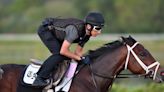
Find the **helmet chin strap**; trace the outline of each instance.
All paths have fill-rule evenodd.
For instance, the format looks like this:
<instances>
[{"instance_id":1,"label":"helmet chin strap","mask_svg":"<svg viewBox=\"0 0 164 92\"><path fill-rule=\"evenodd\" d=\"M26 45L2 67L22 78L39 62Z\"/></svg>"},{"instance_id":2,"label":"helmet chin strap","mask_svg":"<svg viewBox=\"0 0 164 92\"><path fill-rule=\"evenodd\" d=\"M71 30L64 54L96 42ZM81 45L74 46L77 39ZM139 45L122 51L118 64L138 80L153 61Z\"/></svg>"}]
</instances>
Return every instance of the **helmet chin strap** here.
<instances>
[{"instance_id":1,"label":"helmet chin strap","mask_svg":"<svg viewBox=\"0 0 164 92\"><path fill-rule=\"evenodd\" d=\"M140 59L133 50L133 47L134 49L137 45L138 44L140 43L138 42L136 42L131 48L130 46L126 44L127 48L128 51L125 65L125 69L127 69L128 64L130 56L130 53L132 53L132 54L136 60L145 71L147 75L151 70L150 69L154 67L156 68L155 69L153 75L153 80L155 80L157 74L158 68L159 70L160 63L158 62L157 61L148 66L144 64L142 60L140 60ZM155 66L156 66L157 67L155 67Z\"/></svg>"}]
</instances>

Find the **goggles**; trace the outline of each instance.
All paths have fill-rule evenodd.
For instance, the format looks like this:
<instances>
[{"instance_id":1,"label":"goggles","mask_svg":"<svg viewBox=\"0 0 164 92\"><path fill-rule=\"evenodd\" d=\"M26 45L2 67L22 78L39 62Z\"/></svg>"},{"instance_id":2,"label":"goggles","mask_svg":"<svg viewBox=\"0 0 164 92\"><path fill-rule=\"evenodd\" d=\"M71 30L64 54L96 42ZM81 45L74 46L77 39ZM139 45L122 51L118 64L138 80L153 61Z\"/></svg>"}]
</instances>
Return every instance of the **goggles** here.
<instances>
[{"instance_id":1,"label":"goggles","mask_svg":"<svg viewBox=\"0 0 164 92\"><path fill-rule=\"evenodd\" d=\"M98 26L94 26L93 29L97 31L101 31L102 28Z\"/></svg>"}]
</instances>

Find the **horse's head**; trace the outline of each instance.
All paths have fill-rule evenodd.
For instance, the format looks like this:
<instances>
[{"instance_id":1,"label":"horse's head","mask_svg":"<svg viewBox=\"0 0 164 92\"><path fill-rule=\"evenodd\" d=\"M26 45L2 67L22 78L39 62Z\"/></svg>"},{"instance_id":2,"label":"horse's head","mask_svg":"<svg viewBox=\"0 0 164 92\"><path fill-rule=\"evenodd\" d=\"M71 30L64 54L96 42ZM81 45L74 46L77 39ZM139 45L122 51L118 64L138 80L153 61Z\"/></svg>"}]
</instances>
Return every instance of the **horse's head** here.
<instances>
[{"instance_id":1,"label":"horse's head","mask_svg":"<svg viewBox=\"0 0 164 92\"><path fill-rule=\"evenodd\" d=\"M157 82L163 82L162 78L160 71L161 73L160 69L161 71L160 63L156 61L153 57L149 52L149 51L144 48L144 46L139 43L134 39L130 36L127 38L122 37L123 41L127 48L127 55L125 65L125 69L127 69L127 68L132 72L135 74L139 74L147 76L150 78L151 78Z\"/></svg>"}]
</instances>

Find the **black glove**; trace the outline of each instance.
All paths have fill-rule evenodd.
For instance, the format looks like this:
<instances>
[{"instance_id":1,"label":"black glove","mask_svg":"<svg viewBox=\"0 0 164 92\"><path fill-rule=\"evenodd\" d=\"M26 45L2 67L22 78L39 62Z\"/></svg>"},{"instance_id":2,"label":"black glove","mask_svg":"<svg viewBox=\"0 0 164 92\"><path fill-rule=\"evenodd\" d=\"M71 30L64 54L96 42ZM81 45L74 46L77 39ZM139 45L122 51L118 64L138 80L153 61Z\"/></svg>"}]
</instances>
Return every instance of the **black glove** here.
<instances>
[{"instance_id":1,"label":"black glove","mask_svg":"<svg viewBox=\"0 0 164 92\"><path fill-rule=\"evenodd\" d=\"M91 62L89 56L83 56L85 57L81 57L81 62L85 64L90 64Z\"/></svg>"}]
</instances>

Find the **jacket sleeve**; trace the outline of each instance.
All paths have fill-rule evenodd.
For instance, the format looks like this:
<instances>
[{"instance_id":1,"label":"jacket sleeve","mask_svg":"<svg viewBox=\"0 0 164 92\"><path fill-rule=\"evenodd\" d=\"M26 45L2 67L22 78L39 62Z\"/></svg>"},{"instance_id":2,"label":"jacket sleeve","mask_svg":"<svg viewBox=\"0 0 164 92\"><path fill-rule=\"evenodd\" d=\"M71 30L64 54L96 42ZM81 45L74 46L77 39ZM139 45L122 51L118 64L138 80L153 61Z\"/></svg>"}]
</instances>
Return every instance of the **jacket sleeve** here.
<instances>
[{"instance_id":1,"label":"jacket sleeve","mask_svg":"<svg viewBox=\"0 0 164 92\"><path fill-rule=\"evenodd\" d=\"M65 39L66 40L71 43L76 39L78 38L78 33L76 27L72 25L68 25L70 26L67 26L65 30L66 34Z\"/></svg>"}]
</instances>

